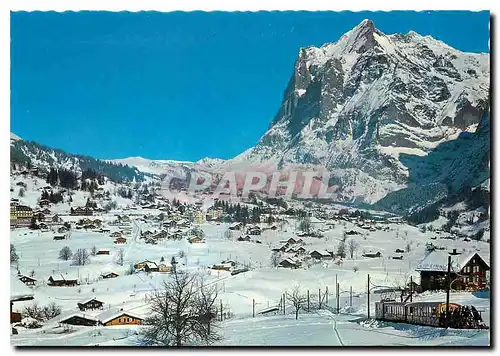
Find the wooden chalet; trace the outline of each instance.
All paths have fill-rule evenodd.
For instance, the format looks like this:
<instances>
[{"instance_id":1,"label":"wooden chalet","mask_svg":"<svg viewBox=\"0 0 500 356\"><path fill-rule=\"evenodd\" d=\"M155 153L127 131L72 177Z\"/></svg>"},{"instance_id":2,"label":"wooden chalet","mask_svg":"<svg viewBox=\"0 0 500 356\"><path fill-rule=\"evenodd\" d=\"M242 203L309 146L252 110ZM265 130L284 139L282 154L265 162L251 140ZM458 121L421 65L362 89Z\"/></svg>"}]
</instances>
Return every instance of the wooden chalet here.
<instances>
[{"instance_id":1,"label":"wooden chalet","mask_svg":"<svg viewBox=\"0 0 500 356\"><path fill-rule=\"evenodd\" d=\"M134 265L134 268L137 270L144 270L149 263L151 268L151 266L155 266L157 267L156 263L152 261L146 260L141 262L140 262Z\"/></svg>"},{"instance_id":2,"label":"wooden chalet","mask_svg":"<svg viewBox=\"0 0 500 356\"><path fill-rule=\"evenodd\" d=\"M194 236L188 239L189 243L199 243L203 242L203 239L201 237L197 236Z\"/></svg>"},{"instance_id":3,"label":"wooden chalet","mask_svg":"<svg viewBox=\"0 0 500 356\"><path fill-rule=\"evenodd\" d=\"M123 237L119 237L115 239L114 244L125 244L127 241L127 239Z\"/></svg>"},{"instance_id":4,"label":"wooden chalet","mask_svg":"<svg viewBox=\"0 0 500 356\"><path fill-rule=\"evenodd\" d=\"M458 253L455 248L450 254L440 250L436 250L428 254L417 267L416 271L420 272L421 287L422 291L431 290L446 290L446 278L448 267L448 256L451 256L451 266L450 271L451 285L451 289L476 291L487 287L487 273L490 269L489 264L485 258L476 252L466 254Z\"/></svg>"},{"instance_id":5,"label":"wooden chalet","mask_svg":"<svg viewBox=\"0 0 500 356\"><path fill-rule=\"evenodd\" d=\"M36 279L32 278L31 277L22 275L22 276L18 277L20 278L18 279L26 285L30 286L34 286L36 282Z\"/></svg>"},{"instance_id":6,"label":"wooden chalet","mask_svg":"<svg viewBox=\"0 0 500 356\"><path fill-rule=\"evenodd\" d=\"M293 269L297 269L299 266L299 265L296 261L289 258L282 260L278 265L278 267L289 268Z\"/></svg>"},{"instance_id":7,"label":"wooden chalet","mask_svg":"<svg viewBox=\"0 0 500 356\"><path fill-rule=\"evenodd\" d=\"M96 253L96 255L108 255L110 254L110 250L108 249L99 249Z\"/></svg>"},{"instance_id":8,"label":"wooden chalet","mask_svg":"<svg viewBox=\"0 0 500 356\"><path fill-rule=\"evenodd\" d=\"M245 235L247 236L241 236L237 238L237 241L247 241L247 242L251 241L251 239L250 235Z\"/></svg>"},{"instance_id":9,"label":"wooden chalet","mask_svg":"<svg viewBox=\"0 0 500 356\"><path fill-rule=\"evenodd\" d=\"M71 207L70 210L70 215L77 216L92 216L93 214L93 209L89 207L79 207L75 208Z\"/></svg>"},{"instance_id":10,"label":"wooden chalet","mask_svg":"<svg viewBox=\"0 0 500 356\"><path fill-rule=\"evenodd\" d=\"M219 270L230 271L232 267L233 266L229 263L222 263L220 264L214 264L212 267L213 270Z\"/></svg>"},{"instance_id":11,"label":"wooden chalet","mask_svg":"<svg viewBox=\"0 0 500 356\"><path fill-rule=\"evenodd\" d=\"M171 272L172 266L170 263L162 263L158 264L158 272L164 273L168 273Z\"/></svg>"},{"instance_id":12,"label":"wooden chalet","mask_svg":"<svg viewBox=\"0 0 500 356\"><path fill-rule=\"evenodd\" d=\"M78 308L82 311L90 310L103 309L103 306L104 302L100 301L95 298L91 298L77 303Z\"/></svg>"},{"instance_id":13,"label":"wooden chalet","mask_svg":"<svg viewBox=\"0 0 500 356\"><path fill-rule=\"evenodd\" d=\"M142 318L129 312L122 311L124 310L122 309L118 310L109 310L103 313L98 315L97 318L101 325L105 326L124 325L139 325L143 323L143 318Z\"/></svg>"},{"instance_id":14,"label":"wooden chalet","mask_svg":"<svg viewBox=\"0 0 500 356\"><path fill-rule=\"evenodd\" d=\"M232 223L229 227L229 230L241 230L241 229L243 226L244 225L240 222L234 222L236 223Z\"/></svg>"},{"instance_id":15,"label":"wooden chalet","mask_svg":"<svg viewBox=\"0 0 500 356\"><path fill-rule=\"evenodd\" d=\"M142 233L141 232L141 237L148 237L154 235L154 233L152 231L148 230L146 231Z\"/></svg>"},{"instance_id":16,"label":"wooden chalet","mask_svg":"<svg viewBox=\"0 0 500 356\"><path fill-rule=\"evenodd\" d=\"M147 262L144 266L144 271L148 273L153 272L159 272L159 268L157 264L154 262Z\"/></svg>"},{"instance_id":17,"label":"wooden chalet","mask_svg":"<svg viewBox=\"0 0 500 356\"><path fill-rule=\"evenodd\" d=\"M51 202L50 201L46 199L43 199L39 201L39 206L42 207L46 207L50 206Z\"/></svg>"},{"instance_id":18,"label":"wooden chalet","mask_svg":"<svg viewBox=\"0 0 500 356\"><path fill-rule=\"evenodd\" d=\"M123 234L119 231L115 231L113 232L108 236L113 237L121 237L122 235Z\"/></svg>"},{"instance_id":19,"label":"wooden chalet","mask_svg":"<svg viewBox=\"0 0 500 356\"><path fill-rule=\"evenodd\" d=\"M44 221L45 219L45 214L43 212L39 211L38 211L33 214L33 217L39 221Z\"/></svg>"},{"instance_id":20,"label":"wooden chalet","mask_svg":"<svg viewBox=\"0 0 500 356\"><path fill-rule=\"evenodd\" d=\"M78 280L76 279L68 279L66 278L62 275L61 274L59 279L59 277L56 277L50 276L48 280L48 285L51 286L74 286L78 285Z\"/></svg>"},{"instance_id":21,"label":"wooden chalet","mask_svg":"<svg viewBox=\"0 0 500 356\"><path fill-rule=\"evenodd\" d=\"M362 255L363 257L374 258L378 258L382 256L380 252L379 251L377 252L369 252L365 253Z\"/></svg>"},{"instance_id":22,"label":"wooden chalet","mask_svg":"<svg viewBox=\"0 0 500 356\"><path fill-rule=\"evenodd\" d=\"M152 238L156 239L160 239L167 238L168 234L167 231L163 230L161 230L161 231L153 235Z\"/></svg>"},{"instance_id":23,"label":"wooden chalet","mask_svg":"<svg viewBox=\"0 0 500 356\"><path fill-rule=\"evenodd\" d=\"M102 274L101 273L101 277L104 279L106 279L115 278L119 276L117 273L113 272L107 272Z\"/></svg>"},{"instance_id":24,"label":"wooden chalet","mask_svg":"<svg viewBox=\"0 0 500 356\"><path fill-rule=\"evenodd\" d=\"M68 232L69 231L68 227L64 226L60 226L57 231L59 234L63 234Z\"/></svg>"},{"instance_id":25,"label":"wooden chalet","mask_svg":"<svg viewBox=\"0 0 500 356\"><path fill-rule=\"evenodd\" d=\"M299 254L303 254L306 253L306 249L302 246L301 246L297 248L296 247L295 252Z\"/></svg>"},{"instance_id":26,"label":"wooden chalet","mask_svg":"<svg viewBox=\"0 0 500 356\"><path fill-rule=\"evenodd\" d=\"M297 241L293 238L291 237L285 241L289 244L295 244Z\"/></svg>"},{"instance_id":27,"label":"wooden chalet","mask_svg":"<svg viewBox=\"0 0 500 356\"><path fill-rule=\"evenodd\" d=\"M99 324L99 320L91 316L83 314L77 313L70 315L63 318L60 322L61 324L65 324L79 326L95 326Z\"/></svg>"},{"instance_id":28,"label":"wooden chalet","mask_svg":"<svg viewBox=\"0 0 500 356\"><path fill-rule=\"evenodd\" d=\"M350 230L344 233L347 235L356 235L360 234L360 233L354 230Z\"/></svg>"},{"instance_id":29,"label":"wooden chalet","mask_svg":"<svg viewBox=\"0 0 500 356\"><path fill-rule=\"evenodd\" d=\"M282 244L271 249L274 252L283 252L287 249L289 248L289 244L287 243L283 243L285 244Z\"/></svg>"},{"instance_id":30,"label":"wooden chalet","mask_svg":"<svg viewBox=\"0 0 500 356\"><path fill-rule=\"evenodd\" d=\"M261 235L261 231L260 227L256 226L253 226L248 229L248 234L251 235Z\"/></svg>"},{"instance_id":31,"label":"wooden chalet","mask_svg":"<svg viewBox=\"0 0 500 356\"><path fill-rule=\"evenodd\" d=\"M311 252L309 254L312 258L317 259L332 258L332 256L329 252L321 250L315 250Z\"/></svg>"}]
</instances>

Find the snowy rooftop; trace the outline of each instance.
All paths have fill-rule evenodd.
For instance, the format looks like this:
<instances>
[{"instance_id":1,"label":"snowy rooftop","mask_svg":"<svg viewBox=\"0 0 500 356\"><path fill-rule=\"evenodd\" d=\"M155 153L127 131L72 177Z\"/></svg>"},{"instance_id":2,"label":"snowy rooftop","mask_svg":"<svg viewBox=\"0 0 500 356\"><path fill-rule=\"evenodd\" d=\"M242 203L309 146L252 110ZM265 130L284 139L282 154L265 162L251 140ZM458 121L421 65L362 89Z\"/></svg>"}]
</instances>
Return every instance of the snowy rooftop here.
<instances>
[{"instance_id":1,"label":"snowy rooftop","mask_svg":"<svg viewBox=\"0 0 500 356\"><path fill-rule=\"evenodd\" d=\"M124 314L128 315L134 318L143 319L143 318L136 315L132 313L118 309L110 309L98 315L97 316L96 318L103 323L105 323L118 317Z\"/></svg>"},{"instance_id":2,"label":"snowy rooftop","mask_svg":"<svg viewBox=\"0 0 500 356\"><path fill-rule=\"evenodd\" d=\"M88 298L84 300L82 300L79 302L77 303L80 304L85 304L90 302L94 300L99 301L97 302L102 302L100 301L95 297L91 297L93 298Z\"/></svg>"},{"instance_id":3,"label":"snowy rooftop","mask_svg":"<svg viewBox=\"0 0 500 356\"><path fill-rule=\"evenodd\" d=\"M447 270L448 258L449 254L447 251L437 250L432 252L423 259L416 268L416 271L437 271L446 272ZM477 254L481 258L489 265L489 260L475 252L467 253L455 255L451 255L451 271L457 273L461 271L462 269L470 260L473 257Z\"/></svg>"},{"instance_id":4,"label":"snowy rooftop","mask_svg":"<svg viewBox=\"0 0 500 356\"><path fill-rule=\"evenodd\" d=\"M20 281L16 275L11 274L10 281L10 299L11 301L15 301L27 299L35 297L34 296L34 294L32 290L21 281Z\"/></svg>"}]
</instances>

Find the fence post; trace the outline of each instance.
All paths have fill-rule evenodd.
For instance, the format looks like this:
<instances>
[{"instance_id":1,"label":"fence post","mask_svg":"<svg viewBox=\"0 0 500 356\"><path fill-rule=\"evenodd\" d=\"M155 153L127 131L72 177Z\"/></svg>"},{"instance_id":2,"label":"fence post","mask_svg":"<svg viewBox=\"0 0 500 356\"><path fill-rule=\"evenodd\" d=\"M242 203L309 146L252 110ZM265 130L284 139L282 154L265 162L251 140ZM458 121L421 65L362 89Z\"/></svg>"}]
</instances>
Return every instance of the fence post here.
<instances>
[{"instance_id":1,"label":"fence post","mask_svg":"<svg viewBox=\"0 0 500 356\"><path fill-rule=\"evenodd\" d=\"M326 293L325 291L326 295L325 301L328 306L328 293L329 295L328 290L328 286L326 286Z\"/></svg>"},{"instance_id":2,"label":"fence post","mask_svg":"<svg viewBox=\"0 0 500 356\"><path fill-rule=\"evenodd\" d=\"M255 316L255 299L253 299L253 319Z\"/></svg>"},{"instance_id":3,"label":"fence post","mask_svg":"<svg viewBox=\"0 0 500 356\"><path fill-rule=\"evenodd\" d=\"M350 300L349 298L350 304L351 309L352 307L352 286L350 286Z\"/></svg>"},{"instance_id":4,"label":"fence post","mask_svg":"<svg viewBox=\"0 0 500 356\"><path fill-rule=\"evenodd\" d=\"M285 308L286 300L285 302L286 298L284 293L283 296L283 312L284 316L286 313Z\"/></svg>"},{"instance_id":5,"label":"fence post","mask_svg":"<svg viewBox=\"0 0 500 356\"><path fill-rule=\"evenodd\" d=\"M307 310L309 313L310 309L310 293L308 289L307 291Z\"/></svg>"},{"instance_id":6,"label":"fence post","mask_svg":"<svg viewBox=\"0 0 500 356\"><path fill-rule=\"evenodd\" d=\"M370 276L368 273L367 282L367 312L368 320L370 317Z\"/></svg>"},{"instance_id":7,"label":"fence post","mask_svg":"<svg viewBox=\"0 0 500 356\"><path fill-rule=\"evenodd\" d=\"M319 304L319 309L321 309L321 289L319 288L318 296Z\"/></svg>"}]
</instances>

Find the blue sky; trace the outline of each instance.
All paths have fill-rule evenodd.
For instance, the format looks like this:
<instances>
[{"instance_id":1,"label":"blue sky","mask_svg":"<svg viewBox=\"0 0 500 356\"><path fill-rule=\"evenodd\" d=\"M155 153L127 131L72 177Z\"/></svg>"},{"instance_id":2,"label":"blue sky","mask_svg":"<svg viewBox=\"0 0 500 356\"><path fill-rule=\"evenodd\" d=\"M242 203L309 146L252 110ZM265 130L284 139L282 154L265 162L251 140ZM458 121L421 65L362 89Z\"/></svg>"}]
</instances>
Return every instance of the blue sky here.
<instances>
[{"instance_id":1,"label":"blue sky","mask_svg":"<svg viewBox=\"0 0 500 356\"><path fill-rule=\"evenodd\" d=\"M155 159L197 160L206 157L231 158L257 143L278 109L300 47L334 42L344 33L366 18L373 20L377 28L386 33L415 31L423 35L431 35L463 51L476 52L489 52L489 12L289 12L229 13L219 12L169 13L147 12L138 13L74 12L57 13L19 12L11 13L11 131L24 138L74 153L86 154L99 158L118 158L137 156Z\"/></svg>"}]
</instances>

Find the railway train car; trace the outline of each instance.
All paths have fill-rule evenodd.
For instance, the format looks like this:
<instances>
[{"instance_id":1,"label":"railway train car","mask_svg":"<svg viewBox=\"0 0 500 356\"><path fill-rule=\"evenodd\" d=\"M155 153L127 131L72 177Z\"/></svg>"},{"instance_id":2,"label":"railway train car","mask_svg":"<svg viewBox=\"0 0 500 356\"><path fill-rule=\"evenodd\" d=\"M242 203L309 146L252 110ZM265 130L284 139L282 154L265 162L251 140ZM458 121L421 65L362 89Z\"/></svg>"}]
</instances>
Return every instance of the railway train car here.
<instances>
[{"instance_id":1,"label":"railway train car","mask_svg":"<svg viewBox=\"0 0 500 356\"><path fill-rule=\"evenodd\" d=\"M397 322L438 327L445 327L445 318L446 304L441 302L412 302L408 303L391 301L387 302L376 302L375 318L378 320ZM483 328L487 328L482 319L479 312L473 307L467 307L454 303L449 303L450 317L449 326L455 328L472 328L476 329Z\"/></svg>"}]
</instances>

